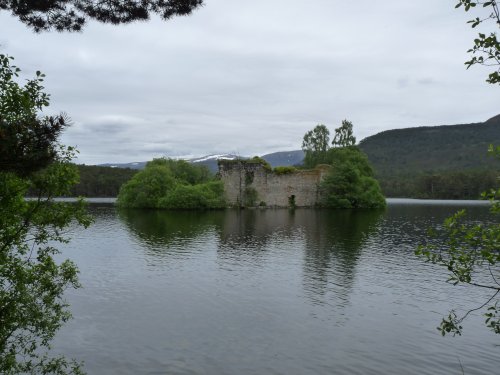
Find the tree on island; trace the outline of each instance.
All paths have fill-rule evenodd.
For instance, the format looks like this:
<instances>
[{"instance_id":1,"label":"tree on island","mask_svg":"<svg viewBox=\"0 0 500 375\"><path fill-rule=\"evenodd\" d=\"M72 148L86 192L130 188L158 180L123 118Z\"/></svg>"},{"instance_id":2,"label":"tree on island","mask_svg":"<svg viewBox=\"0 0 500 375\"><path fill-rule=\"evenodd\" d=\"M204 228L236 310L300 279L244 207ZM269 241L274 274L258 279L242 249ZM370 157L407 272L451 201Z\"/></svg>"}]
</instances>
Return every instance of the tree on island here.
<instances>
[{"instance_id":1,"label":"tree on island","mask_svg":"<svg viewBox=\"0 0 500 375\"><path fill-rule=\"evenodd\" d=\"M331 166L330 171L320 184L319 188L321 197L319 205L323 207L336 208L381 208L386 206L385 200L378 183L374 178L374 174L367 157L355 144L355 138L353 134L353 125L349 120L343 120L341 126L335 130L335 136L332 143L333 147L329 147L329 130L323 125L319 125L304 135L303 148L305 154L304 167L313 168L318 164L327 164Z\"/></svg>"},{"instance_id":2,"label":"tree on island","mask_svg":"<svg viewBox=\"0 0 500 375\"><path fill-rule=\"evenodd\" d=\"M459 316L453 309L442 321L439 328L443 336L448 333L461 335L463 327L462 323L472 312L479 311L484 312L486 326L496 334L500 334L500 225L497 218L500 213L500 189L483 193L483 199L491 199L492 205L490 211L492 215L492 224L469 224L465 222L466 211L462 210L447 219L440 230L433 231L426 244L420 246L415 253L428 261L446 268L449 273L448 281L454 285L464 284L490 291L490 296L483 304L464 313ZM473 55L471 59L465 63L468 68L476 64L496 67L495 71L489 74L487 82L491 84L500 83L500 45L496 34L493 32L488 35L479 33L472 48L468 51ZM483 17L476 17L468 22L474 28L483 23L493 21L496 28L500 30L500 13L497 1L483 1L461 0L457 3L456 8L463 6L465 11L474 10L478 5L488 9L489 16ZM500 157L500 148L490 146L489 153L498 158Z\"/></svg>"},{"instance_id":3,"label":"tree on island","mask_svg":"<svg viewBox=\"0 0 500 375\"><path fill-rule=\"evenodd\" d=\"M343 147L354 146L356 143L356 139L353 134L353 123L347 120L343 120L341 127L335 129L335 134L332 143L333 147Z\"/></svg>"},{"instance_id":4,"label":"tree on island","mask_svg":"<svg viewBox=\"0 0 500 375\"><path fill-rule=\"evenodd\" d=\"M328 153L331 161L331 171L328 173L320 184L321 206L332 208L382 208L386 206L385 198L382 193L378 181L374 178L374 174L367 157L357 146L349 146L348 147L334 148L330 149Z\"/></svg>"},{"instance_id":5,"label":"tree on island","mask_svg":"<svg viewBox=\"0 0 500 375\"><path fill-rule=\"evenodd\" d=\"M90 219L85 212L83 202L72 204L55 202L54 197L68 194L71 188L78 180L78 170L70 161L75 152L72 148L65 148L57 143L60 133L69 123L65 115L42 117L38 113L49 104L49 95L43 92L43 74L38 72L35 79L30 80L23 86L15 82L20 70L12 64L12 58L0 54L0 285L0 374L34 373L81 373L79 365L62 357L49 356L50 343L56 332L71 316L63 296L65 289L78 287L78 269L70 260L59 262L54 259L59 252L54 244L68 242L65 232L71 224L90 225ZM28 190L35 192L36 198L32 200L24 199Z\"/></svg>"},{"instance_id":6,"label":"tree on island","mask_svg":"<svg viewBox=\"0 0 500 375\"><path fill-rule=\"evenodd\" d=\"M10 11L10 13L36 32L55 30L60 31L80 31L89 20L95 20L102 23L121 24L148 20L153 13L159 15L162 19L167 20L175 16L189 15L194 10L203 5L203 0L109 0L105 1L85 0L49 0L45 1L35 0L26 0L22 1L12 0L0 0L0 10Z\"/></svg>"},{"instance_id":7,"label":"tree on island","mask_svg":"<svg viewBox=\"0 0 500 375\"><path fill-rule=\"evenodd\" d=\"M314 129L309 131L304 135L302 145L302 149L305 153L304 162L304 166L307 168L311 168L319 164L326 162L327 152L329 148L329 139L330 133L327 127L322 124L318 124Z\"/></svg>"},{"instance_id":8,"label":"tree on island","mask_svg":"<svg viewBox=\"0 0 500 375\"><path fill-rule=\"evenodd\" d=\"M117 203L122 208L149 208L172 209L217 209L226 207L223 184L221 181L213 181L208 170L205 166L195 165L183 160L161 159L153 160L146 165L145 169L139 172L129 181L122 186L119 193Z\"/></svg>"}]
</instances>

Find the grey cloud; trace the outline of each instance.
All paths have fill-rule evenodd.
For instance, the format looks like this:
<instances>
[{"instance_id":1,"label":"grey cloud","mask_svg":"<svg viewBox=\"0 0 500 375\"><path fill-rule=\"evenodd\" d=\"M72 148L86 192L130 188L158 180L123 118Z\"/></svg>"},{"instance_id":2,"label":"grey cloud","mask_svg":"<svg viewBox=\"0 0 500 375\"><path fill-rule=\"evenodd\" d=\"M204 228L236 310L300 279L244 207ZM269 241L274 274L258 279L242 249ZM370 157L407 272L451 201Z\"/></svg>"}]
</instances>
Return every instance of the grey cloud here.
<instances>
[{"instance_id":1,"label":"grey cloud","mask_svg":"<svg viewBox=\"0 0 500 375\"><path fill-rule=\"evenodd\" d=\"M417 79L417 83L423 85L432 85L437 84L437 82L434 78L430 77L425 77L418 80Z\"/></svg>"},{"instance_id":2,"label":"grey cloud","mask_svg":"<svg viewBox=\"0 0 500 375\"><path fill-rule=\"evenodd\" d=\"M353 2L290 0L239 2L228 0L212 0L192 16L164 22L155 18L150 22L118 27L93 23L81 34L48 33L36 35L5 13L0 12L0 50L15 56L17 64L26 71L28 77L39 69L47 73L46 88L52 95L52 112L66 111L76 123L64 134L63 141L80 147L80 161L88 163L147 160L155 156L194 155L228 152L250 155L300 147L303 134L318 123L325 123L332 131L345 117L353 121L358 139L389 128L480 121L499 113L500 92L484 83L486 71L479 68L466 71L462 65L473 36L465 22L468 17L448 3L424 0L418 2L386 1L375 4L366 0Z\"/></svg>"}]
</instances>

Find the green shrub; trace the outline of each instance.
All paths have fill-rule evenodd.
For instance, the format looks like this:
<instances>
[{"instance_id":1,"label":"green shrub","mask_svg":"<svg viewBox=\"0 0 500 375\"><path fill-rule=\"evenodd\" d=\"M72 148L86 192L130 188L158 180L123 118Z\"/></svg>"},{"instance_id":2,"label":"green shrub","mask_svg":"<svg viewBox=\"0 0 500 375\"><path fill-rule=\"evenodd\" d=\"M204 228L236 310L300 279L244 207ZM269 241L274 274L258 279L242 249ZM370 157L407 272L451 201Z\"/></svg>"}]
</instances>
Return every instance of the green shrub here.
<instances>
[{"instance_id":1,"label":"green shrub","mask_svg":"<svg viewBox=\"0 0 500 375\"><path fill-rule=\"evenodd\" d=\"M254 172L252 171L245 171L245 185L247 186L252 184L254 180Z\"/></svg>"},{"instance_id":2,"label":"green shrub","mask_svg":"<svg viewBox=\"0 0 500 375\"><path fill-rule=\"evenodd\" d=\"M160 199L168 194L178 183L174 177L171 171L166 165L159 163L155 163L146 165L146 168L135 175L126 183L121 188L117 200L118 206L133 208L158 208Z\"/></svg>"},{"instance_id":3,"label":"green shrub","mask_svg":"<svg viewBox=\"0 0 500 375\"><path fill-rule=\"evenodd\" d=\"M291 174L296 172L299 170L295 167L291 166L278 166L273 169L273 172L278 175Z\"/></svg>"},{"instance_id":4,"label":"green shrub","mask_svg":"<svg viewBox=\"0 0 500 375\"><path fill-rule=\"evenodd\" d=\"M247 159L237 158L238 159L228 160L224 159L222 160L218 160L218 165L226 165L245 164L260 164L268 171L272 171L272 167L271 166L267 161L260 157L256 156L252 157L254 158Z\"/></svg>"},{"instance_id":5,"label":"green shrub","mask_svg":"<svg viewBox=\"0 0 500 375\"><path fill-rule=\"evenodd\" d=\"M147 163L146 167L151 166L160 166L167 167L171 172L174 178L180 182L193 185L196 184L207 182L212 178L211 172L209 170L206 166L193 164L188 162L184 160L175 160L167 158L158 158L151 161Z\"/></svg>"},{"instance_id":6,"label":"green shrub","mask_svg":"<svg viewBox=\"0 0 500 375\"><path fill-rule=\"evenodd\" d=\"M164 197L160 199L158 208L175 209L218 209L226 207L226 202L224 198L224 192L223 183L220 181L214 181L196 185L183 185L179 184Z\"/></svg>"},{"instance_id":7,"label":"green shrub","mask_svg":"<svg viewBox=\"0 0 500 375\"><path fill-rule=\"evenodd\" d=\"M244 206L249 207L255 207L258 199L258 194L255 188L251 187L247 187L244 192Z\"/></svg>"},{"instance_id":8,"label":"green shrub","mask_svg":"<svg viewBox=\"0 0 500 375\"><path fill-rule=\"evenodd\" d=\"M268 171L272 171L272 168L270 164L264 159L258 156L254 156L254 157L248 160L247 159L247 163L256 163L260 164Z\"/></svg>"},{"instance_id":9,"label":"green shrub","mask_svg":"<svg viewBox=\"0 0 500 375\"><path fill-rule=\"evenodd\" d=\"M208 181L209 177L204 167L194 166L184 161L177 161L169 159L155 159L147 164L144 170L139 172L121 188L118 196L117 203L120 207L139 208L197 209L222 208L226 206L222 181Z\"/></svg>"}]
</instances>

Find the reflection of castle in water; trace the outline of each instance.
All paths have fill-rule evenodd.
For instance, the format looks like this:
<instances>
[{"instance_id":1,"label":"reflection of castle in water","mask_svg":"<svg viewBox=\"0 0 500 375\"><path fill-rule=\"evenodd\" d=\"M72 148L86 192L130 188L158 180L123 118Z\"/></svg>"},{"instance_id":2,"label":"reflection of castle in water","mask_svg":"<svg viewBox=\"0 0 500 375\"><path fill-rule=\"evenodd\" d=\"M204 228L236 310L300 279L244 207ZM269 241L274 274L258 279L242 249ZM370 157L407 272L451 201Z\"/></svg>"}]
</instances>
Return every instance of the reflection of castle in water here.
<instances>
[{"instance_id":1,"label":"reflection of castle in water","mask_svg":"<svg viewBox=\"0 0 500 375\"><path fill-rule=\"evenodd\" d=\"M237 258L253 257L253 262L266 262L266 251L273 251L274 247L268 245L274 241L281 243L286 242L289 246L301 247L298 249L290 249L291 253L298 250L303 252L303 275L302 280L305 296L315 305L329 304L334 309L343 307L348 303L354 280L357 263L367 239L375 230L383 212L374 210L333 210L299 209L297 210L254 210L232 211L226 215L222 231L218 257Z\"/></svg>"},{"instance_id":2,"label":"reflection of castle in water","mask_svg":"<svg viewBox=\"0 0 500 375\"><path fill-rule=\"evenodd\" d=\"M381 211L329 210L305 209L290 210L284 209L272 210L235 210L194 212L126 210L120 211L120 215L132 233L146 250L148 256L156 258L167 258L181 251L188 253L200 248L200 241L205 244L205 251L216 251L218 265L223 267L226 262L265 267L268 259L286 255L276 253L278 247L286 246L288 254L302 257L302 282L305 294L313 304L330 304L343 307L347 303L354 279L357 263L366 240L376 227L381 215ZM209 241L214 249L209 248Z\"/></svg>"},{"instance_id":3,"label":"reflection of castle in water","mask_svg":"<svg viewBox=\"0 0 500 375\"><path fill-rule=\"evenodd\" d=\"M274 210L249 209L245 210L228 210L224 219L224 224L221 231L221 244L229 248L236 249L239 247L247 247L259 249L264 248L274 235L279 232L281 236L289 236L293 235L294 229L294 218L293 211L285 210Z\"/></svg>"}]
</instances>

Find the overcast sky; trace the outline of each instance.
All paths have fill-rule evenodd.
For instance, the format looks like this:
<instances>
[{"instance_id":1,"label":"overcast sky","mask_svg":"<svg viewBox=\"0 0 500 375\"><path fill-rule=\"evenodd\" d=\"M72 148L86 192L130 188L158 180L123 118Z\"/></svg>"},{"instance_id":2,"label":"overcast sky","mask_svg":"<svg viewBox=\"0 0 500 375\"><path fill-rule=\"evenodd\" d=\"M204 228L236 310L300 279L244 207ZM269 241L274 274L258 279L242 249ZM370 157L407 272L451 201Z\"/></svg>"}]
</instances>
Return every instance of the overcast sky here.
<instances>
[{"instance_id":1,"label":"overcast sky","mask_svg":"<svg viewBox=\"0 0 500 375\"><path fill-rule=\"evenodd\" d=\"M475 34L465 22L472 16L454 8L456 0L426 0L412 1L390 0L251 0L206 0L205 6L190 15L165 22L158 19L124 26L111 26L90 22L82 33L34 33L5 11L0 12L0 52L14 56L26 77L31 77L37 69L46 73L46 91L52 95L51 112L67 112L75 124L63 135L63 143L77 146L80 151L79 162L88 164L150 160L154 157L187 155L198 156L213 153L233 153L245 156L300 148L303 134L320 122L333 130L346 118L352 121L358 140L387 129L483 121L500 113L500 88L484 83L489 69L476 67L466 71L463 65Z\"/></svg>"}]
</instances>

